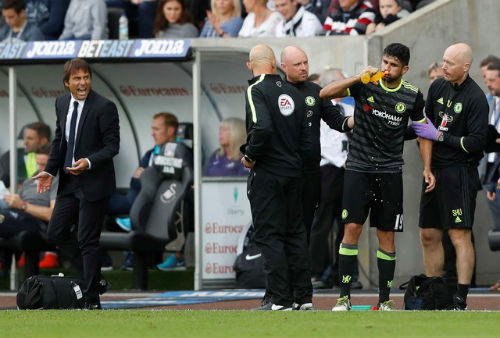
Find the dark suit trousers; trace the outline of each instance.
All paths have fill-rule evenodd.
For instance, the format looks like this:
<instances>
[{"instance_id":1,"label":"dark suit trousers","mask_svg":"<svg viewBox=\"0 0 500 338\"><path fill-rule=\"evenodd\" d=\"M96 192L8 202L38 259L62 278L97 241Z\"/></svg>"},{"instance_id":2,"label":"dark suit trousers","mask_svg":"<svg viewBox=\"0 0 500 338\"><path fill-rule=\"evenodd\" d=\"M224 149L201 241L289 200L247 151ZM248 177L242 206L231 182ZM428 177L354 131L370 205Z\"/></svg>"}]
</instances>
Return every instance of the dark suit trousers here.
<instances>
[{"instance_id":1,"label":"dark suit trousers","mask_svg":"<svg viewBox=\"0 0 500 338\"><path fill-rule=\"evenodd\" d=\"M335 218L341 218L344 169L328 164L320 167L322 184L321 191L321 199L312 224L310 241L311 269L312 275L319 278L330 262L329 255L329 249L328 238L333 226ZM337 233L337 239L342 240L343 234L339 237ZM336 248L336 256L338 252L338 248Z\"/></svg>"},{"instance_id":2,"label":"dark suit trousers","mask_svg":"<svg viewBox=\"0 0 500 338\"><path fill-rule=\"evenodd\" d=\"M84 197L79 187L77 178L68 174L61 174L66 175L64 187L59 191L50 223L48 229L48 236L51 241L58 246L62 254L68 258L79 272L85 283L84 293L91 303L99 300L98 286L100 279L101 256L99 250L99 241L105 213L107 205L107 198L96 201L87 201ZM77 236L75 237L71 230L77 223Z\"/></svg>"}]
</instances>

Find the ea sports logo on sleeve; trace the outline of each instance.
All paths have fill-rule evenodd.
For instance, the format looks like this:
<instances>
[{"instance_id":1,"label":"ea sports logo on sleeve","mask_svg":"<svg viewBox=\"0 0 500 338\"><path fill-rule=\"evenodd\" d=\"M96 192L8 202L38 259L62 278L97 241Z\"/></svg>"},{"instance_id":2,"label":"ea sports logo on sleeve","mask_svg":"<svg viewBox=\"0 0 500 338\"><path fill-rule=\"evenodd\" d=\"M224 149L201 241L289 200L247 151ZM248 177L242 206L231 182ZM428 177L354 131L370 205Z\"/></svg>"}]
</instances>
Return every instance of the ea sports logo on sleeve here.
<instances>
[{"instance_id":1,"label":"ea sports logo on sleeve","mask_svg":"<svg viewBox=\"0 0 500 338\"><path fill-rule=\"evenodd\" d=\"M293 113L295 106L293 99L288 95L286 94L281 94L278 99L278 104L281 114L285 116L289 116Z\"/></svg>"}]
</instances>

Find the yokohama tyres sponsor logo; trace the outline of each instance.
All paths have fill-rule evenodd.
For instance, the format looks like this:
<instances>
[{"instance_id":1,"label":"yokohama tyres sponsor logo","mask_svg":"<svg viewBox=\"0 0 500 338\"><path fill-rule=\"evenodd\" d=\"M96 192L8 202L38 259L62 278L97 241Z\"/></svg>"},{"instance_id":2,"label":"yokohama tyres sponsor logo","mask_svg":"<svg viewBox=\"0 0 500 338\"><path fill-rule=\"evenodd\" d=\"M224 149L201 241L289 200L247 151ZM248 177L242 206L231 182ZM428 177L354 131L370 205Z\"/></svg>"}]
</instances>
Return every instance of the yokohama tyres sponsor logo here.
<instances>
[{"instance_id":1,"label":"yokohama tyres sponsor logo","mask_svg":"<svg viewBox=\"0 0 500 338\"><path fill-rule=\"evenodd\" d=\"M230 265L223 265L213 262L215 263L207 263L205 266L205 273L208 274L227 274L234 273L233 267Z\"/></svg>"},{"instance_id":2,"label":"yokohama tyres sponsor logo","mask_svg":"<svg viewBox=\"0 0 500 338\"><path fill-rule=\"evenodd\" d=\"M240 234L243 232L244 226L242 225L221 225L216 222L207 222L205 226L205 233L210 234Z\"/></svg>"},{"instance_id":3,"label":"yokohama tyres sponsor logo","mask_svg":"<svg viewBox=\"0 0 500 338\"><path fill-rule=\"evenodd\" d=\"M389 124L395 126L399 126L402 120L402 117L389 114L384 111L380 111L376 109L372 109L372 114L378 117L380 117L388 121Z\"/></svg>"},{"instance_id":4,"label":"yokohama tyres sponsor logo","mask_svg":"<svg viewBox=\"0 0 500 338\"><path fill-rule=\"evenodd\" d=\"M207 243L205 246L205 253L208 254L236 254L237 252L237 245L222 245L216 242L212 243Z\"/></svg>"}]
</instances>

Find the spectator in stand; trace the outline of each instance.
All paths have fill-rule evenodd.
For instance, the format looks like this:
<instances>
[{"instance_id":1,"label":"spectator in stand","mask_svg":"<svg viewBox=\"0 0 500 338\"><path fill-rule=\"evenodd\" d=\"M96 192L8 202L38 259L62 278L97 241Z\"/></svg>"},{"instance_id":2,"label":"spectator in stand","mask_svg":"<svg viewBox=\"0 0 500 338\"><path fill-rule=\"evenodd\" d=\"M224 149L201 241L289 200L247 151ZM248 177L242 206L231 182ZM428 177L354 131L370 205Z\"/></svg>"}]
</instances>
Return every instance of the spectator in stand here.
<instances>
[{"instance_id":1,"label":"spectator in stand","mask_svg":"<svg viewBox=\"0 0 500 338\"><path fill-rule=\"evenodd\" d=\"M64 19L69 4L69 0L28 0L26 6L26 17L29 22L34 22L43 34L46 40L57 40L61 34L64 27Z\"/></svg>"},{"instance_id":2,"label":"spectator in stand","mask_svg":"<svg viewBox=\"0 0 500 338\"><path fill-rule=\"evenodd\" d=\"M366 30L366 34L371 34L380 30L384 28L388 25L400 19L409 15L410 13L405 9L401 5L400 0L379 0L379 15L376 16L376 20L368 25Z\"/></svg>"},{"instance_id":3,"label":"spectator in stand","mask_svg":"<svg viewBox=\"0 0 500 338\"><path fill-rule=\"evenodd\" d=\"M212 8L212 11L214 7L209 1L205 0L186 0L186 7L189 8L193 21L196 27L201 29L205 23L206 15L206 11ZM241 9L241 1L240 2L239 6Z\"/></svg>"},{"instance_id":4,"label":"spectator in stand","mask_svg":"<svg viewBox=\"0 0 500 338\"><path fill-rule=\"evenodd\" d=\"M319 35L322 31L322 27L321 23L315 15L307 11L304 6L299 5L297 0L274 0L276 10L283 16L284 20L279 23L276 30L276 37L283 37L288 36L305 37Z\"/></svg>"},{"instance_id":5,"label":"spectator in stand","mask_svg":"<svg viewBox=\"0 0 500 338\"><path fill-rule=\"evenodd\" d=\"M303 6L306 10L316 15L316 17L321 21L319 22L324 22L327 16L327 12L330 4L332 2L329 0L298 0L298 3Z\"/></svg>"},{"instance_id":6,"label":"spectator in stand","mask_svg":"<svg viewBox=\"0 0 500 338\"><path fill-rule=\"evenodd\" d=\"M35 23L28 22L25 11L26 7L26 3L25 0L3 0L2 5L2 15L4 18L6 24L0 28L0 41L8 42L25 41L37 41L44 40L44 36Z\"/></svg>"},{"instance_id":7,"label":"spectator in stand","mask_svg":"<svg viewBox=\"0 0 500 338\"><path fill-rule=\"evenodd\" d=\"M326 35L361 35L365 34L368 25L375 21L376 11L370 2L366 0L339 0L339 4L335 7L326 19L323 26Z\"/></svg>"},{"instance_id":8,"label":"spectator in stand","mask_svg":"<svg viewBox=\"0 0 500 338\"><path fill-rule=\"evenodd\" d=\"M282 16L278 13L267 8L267 0L243 0L243 3L248 14L245 19L242 27L239 33L239 37L271 37L275 35L277 25L283 20Z\"/></svg>"},{"instance_id":9,"label":"spectator in stand","mask_svg":"<svg viewBox=\"0 0 500 338\"><path fill-rule=\"evenodd\" d=\"M487 191L486 193L488 201L488 205L491 213L493 224L493 230L500 231L500 190L497 186L497 182L499 179L500 157L498 152L487 153L486 156L487 160L486 173L483 183ZM490 128L493 127L497 133L500 131L500 62L491 62L488 66L485 75L485 81L489 90L492 95L492 104L490 105L489 120ZM490 287L491 291L496 291L500 290L500 281Z\"/></svg>"},{"instance_id":10,"label":"spectator in stand","mask_svg":"<svg viewBox=\"0 0 500 338\"><path fill-rule=\"evenodd\" d=\"M222 38L237 37L243 23L243 19L241 17L241 9L240 0L212 0L211 3L212 11L208 10L206 11L208 20L205 23L201 32L200 37L205 38L209 37Z\"/></svg>"},{"instance_id":11,"label":"spectator in stand","mask_svg":"<svg viewBox=\"0 0 500 338\"><path fill-rule=\"evenodd\" d=\"M198 30L194 25L190 13L183 0L160 0L157 7L153 31L155 38L192 38L200 36Z\"/></svg>"},{"instance_id":12,"label":"spectator in stand","mask_svg":"<svg viewBox=\"0 0 500 338\"><path fill-rule=\"evenodd\" d=\"M129 20L129 24L132 28L130 29L135 32L137 29L139 38L145 39L146 38L153 38L153 32L154 20L156 11L158 4L158 0L121 0L125 3L122 8L126 9L126 13ZM109 0L107 1L119 2L120 0Z\"/></svg>"},{"instance_id":13,"label":"spectator in stand","mask_svg":"<svg viewBox=\"0 0 500 338\"><path fill-rule=\"evenodd\" d=\"M246 130L245 123L242 119L231 117L221 121L219 129L219 140L220 148L215 151L211 156L204 170L204 176L241 176L248 175L249 171L241 163L240 146L246 142Z\"/></svg>"},{"instance_id":14,"label":"spectator in stand","mask_svg":"<svg viewBox=\"0 0 500 338\"><path fill-rule=\"evenodd\" d=\"M497 57L493 55L488 55L487 57L480 61L480 69L484 84L488 86L487 82L486 81L486 72L488 68L489 65L493 63L500 63L500 59ZM487 93L486 93L488 102L491 106L493 95L489 89Z\"/></svg>"},{"instance_id":15,"label":"spectator in stand","mask_svg":"<svg viewBox=\"0 0 500 338\"><path fill-rule=\"evenodd\" d=\"M47 232L47 225L51 217L55 204L58 182L58 176L52 182L50 191L47 191L41 194L37 194L37 181L33 180L29 178L24 181L18 194L5 194L3 198L8 208L0 208L0 237L7 238L13 237L23 231L39 231L43 233ZM48 160L50 149L50 145L48 143L36 150L36 157L37 173L44 170ZM47 252L43 261L40 262L40 267L44 268L49 267L57 267L57 257L55 253Z\"/></svg>"},{"instance_id":16,"label":"spectator in stand","mask_svg":"<svg viewBox=\"0 0 500 338\"><path fill-rule=\"evenodd\" d=\"M58 40L102 40L108 38L107 19L107 9L104 0L71 0L64 21L64 29Z\"/></svg>"},{"instance_id":17,"label":"spectator in stand","mask_svg":"<svg viewBox=\"0 0 500 338\"><path fill-rule=\"evenodd\" d=\"M428 76L429 84L431 84L436 80L440 78L444 77L444 73L442 67L442 63L441 63L436 62L432 63L428 69Z\"/></svg>"}]
</instances>

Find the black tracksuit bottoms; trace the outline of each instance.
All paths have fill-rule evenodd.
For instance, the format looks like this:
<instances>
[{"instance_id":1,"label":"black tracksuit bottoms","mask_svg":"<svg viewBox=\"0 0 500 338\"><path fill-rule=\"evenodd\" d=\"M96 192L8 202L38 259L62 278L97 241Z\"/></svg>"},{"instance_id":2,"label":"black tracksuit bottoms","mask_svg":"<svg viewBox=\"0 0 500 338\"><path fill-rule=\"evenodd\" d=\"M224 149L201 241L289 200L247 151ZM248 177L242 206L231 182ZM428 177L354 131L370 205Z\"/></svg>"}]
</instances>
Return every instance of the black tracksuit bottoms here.
<instances>
[{"instance_id":1,"label":"black tracksuit bottoms","mask_svg":"<svg viewBox=\"0 0 500 338\"><path fill-rule=\"evenodd\" d=\"M255 230L255 241L261 250L264 258L264 266L267 277L267 290L272 296L271 302L278 305L289 306L295 301L300 304L312 302L312 292L309 256L305 228L302 220L301 191L301 177L293 178L276 175L257 167L249 174L247 192L251 207L253 223Z\"/></svg>"}]
</instances>

